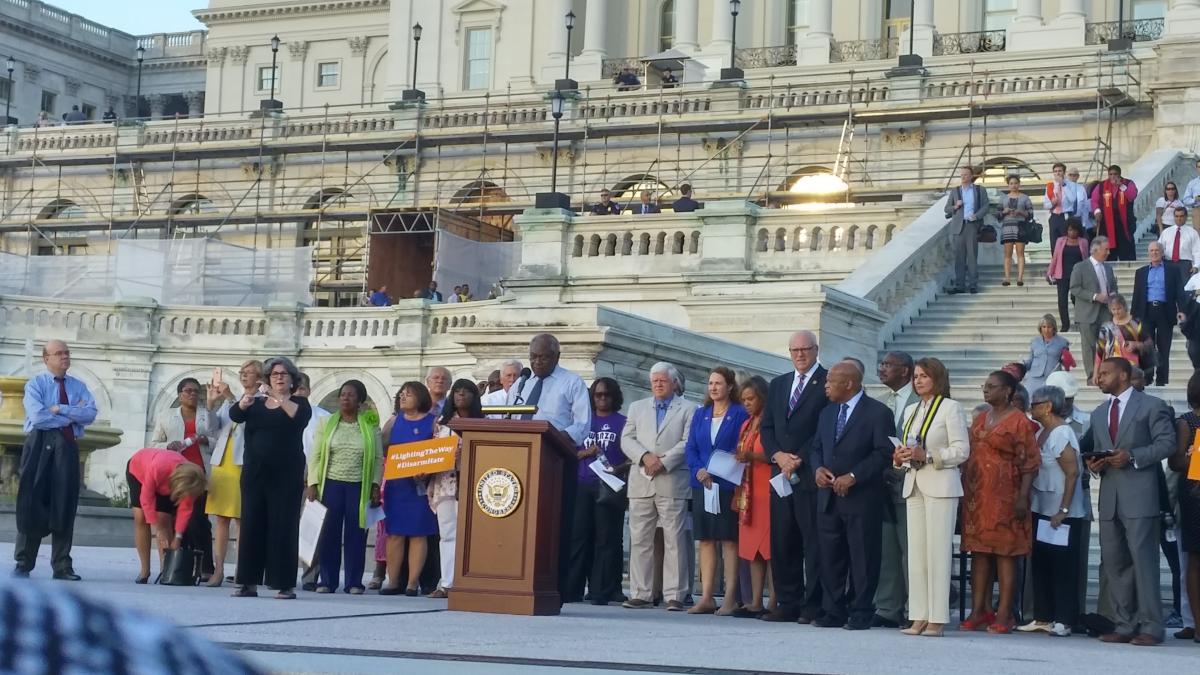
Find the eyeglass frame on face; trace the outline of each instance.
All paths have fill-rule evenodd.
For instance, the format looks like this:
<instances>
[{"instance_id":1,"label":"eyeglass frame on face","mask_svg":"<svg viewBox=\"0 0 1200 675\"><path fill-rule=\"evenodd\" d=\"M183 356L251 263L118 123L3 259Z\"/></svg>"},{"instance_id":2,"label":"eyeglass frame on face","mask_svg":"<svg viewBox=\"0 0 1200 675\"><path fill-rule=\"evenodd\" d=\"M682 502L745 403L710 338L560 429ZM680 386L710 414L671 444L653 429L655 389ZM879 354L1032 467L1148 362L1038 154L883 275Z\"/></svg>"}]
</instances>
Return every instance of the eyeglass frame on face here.
<instances>
[{"instance_id":1,"label":"eyeglass frame on face","mask_svg":"<svg viewBox=\"0 0 1200 675\"><path fill-rule=\"evenodd\" d=\"M1035 406L1040 405L1044 403L1053 403L1048 399L1042 399L1044 400L1032 401L1030 403L1030 410Z\"/></svg>"},{"instance_id":2,"label":"eyeglass frame on face","mask_svg":"<svg viewBox=\"0 0 1200 675\"><path fill-rule=\"evenodd\" d=\"M272 369L272 371L268 374L268 378L279 376L284 376L291 377L290 373L286 369L278 370Z\"/></svg>"},{"instance_id":3,"label":"eyeglass frame on face","mask_svg":"<svg viewBox=\"0 0 1200 675\"><path fill-rule=\"evenodd\" d=\"M798 353L801 354L806 354L813 353L817 351L818 347L814 345L815 346L803 347L789 348L789 353L794 354Z\"/></svg>"}]
</instances>

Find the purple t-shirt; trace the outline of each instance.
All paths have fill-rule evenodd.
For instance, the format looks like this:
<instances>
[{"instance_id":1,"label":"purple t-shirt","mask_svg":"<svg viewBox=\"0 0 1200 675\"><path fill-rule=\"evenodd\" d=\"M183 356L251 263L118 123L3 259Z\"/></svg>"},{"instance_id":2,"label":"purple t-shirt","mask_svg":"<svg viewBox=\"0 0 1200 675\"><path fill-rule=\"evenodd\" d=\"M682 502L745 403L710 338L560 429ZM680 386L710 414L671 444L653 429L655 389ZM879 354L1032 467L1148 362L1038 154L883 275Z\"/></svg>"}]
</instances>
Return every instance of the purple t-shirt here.
<instances>
[{"instance_id":1,"label":"purple t-shirt","mask_svg":"<svg viewBox=\"0 0 1200 675\"><path fill-rule=\"evenodd\" d=\"M619 413L606 416L592 415L591 430L585 440L585 445L593 442L601 448L610 463L615 466L624 462L625 458L621 450L620 442L621 436L627 417ZM601 479L587 466L596 458L590 458L579 462L578 473L579 483L597 483Z\"/></svg>"}]
</instances>

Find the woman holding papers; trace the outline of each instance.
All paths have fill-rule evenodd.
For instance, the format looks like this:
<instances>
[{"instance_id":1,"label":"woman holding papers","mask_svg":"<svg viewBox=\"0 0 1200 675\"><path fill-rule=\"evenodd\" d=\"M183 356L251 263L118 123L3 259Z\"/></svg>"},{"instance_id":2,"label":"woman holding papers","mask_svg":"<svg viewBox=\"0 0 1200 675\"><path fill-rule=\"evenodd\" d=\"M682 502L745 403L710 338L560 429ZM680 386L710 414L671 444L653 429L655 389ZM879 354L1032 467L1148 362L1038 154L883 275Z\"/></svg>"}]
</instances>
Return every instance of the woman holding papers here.
<instances>
[{"instance_id":1,"label":"woman holding papers","mask_svg":"<svg viewBox=\"0 0 1200 675\"><path fill-rule=\"evenodd\" d=\"M692 513L694 537L699 541L702 597L687 613L732 616L737 608L736 590L738 586L738 517L732 506L733 493L742 478L739 474L735 483L730 481L732 470L743 470L745 465L737 464L734 454L741 429L748 418L746 410L740 405L736 377L732 370L723 366L712 369L708 378L707 395L703 405L693 416L685 450L692 490ZM721 549L726 593L725 601L718 612L714 597L716 588L718 543ZM713 472L709 471L710 461L714 461Z\"/></svg>"},{"instance_id":2,"label":"woman holding papers","mask_svg":"<svg viewBox=\"0 0 1200 675\"><path fill-rule=\"evenodd\" d=\"M358 380L348 380L338 391L339 414L327 416L317 429L315 449L308 470L306 497L309 501L320 499L327 511L318 546L320 575L316 593L330 593L337 585L343 549L345 561L344 592L357 595L364 593L363 579L367 533L366 529L368 505L375 506L380 503L384 453L381 449L378 412L367 406L366 387Z\"/></svg>"},{"instance_id":3,"label":"woman holding papers","mask_svg":"<svg viewBox=\"0 0 1200 675\"><path fill-rule=\"evenodd\" d=\"M894 467L906 469L902 494L906 501L908 534L909 617L913 624L902 632L908 635L942 636L944 625L949 621L949 608L952 546L959 499L964 495L958 466L966 461L970 453L969 434L964 413L959 403L951 399L948 370L936 358L922 358L915 362L913 387L920 400L904 409L900 444L893 456Z\"/></svg>"},{"instance_id":4,"label":"woman holding papers","mask_svg":"<svg viewBox=\"0 0 1200 675\"><path fill-rule=\"evenodd\" d=\"M424 492L424 486L414 478L399 478L386 481L383 490L383 501L386 515L385 524L387 535L387 584L380 589L380 595L398 595L417 596L419 580L427 554L427 537L438 533L438 523ZM421 382L409 381L400 386L399 409L391 428L387 446L428 440L434 437L435 417L431 412L432 398L427 388ZM407 586L400 586L399 573L406 554L408 562Z\"/></svg>"},{"instance_id":5,"label":"woman holding papers","mask_svg":"<svg viewBox=\"0 0 1200 675\"><path fill-rule=\"evenodd\" d=\"M569 549L568 578L564 602L578 602L586 598L594 605L625 601L621 588L623 560L623 524L628 495L624 489L615 490L605 483L592 465L599 461L599 469L623 481L627 478L631 464L621 451L621 435L627 418L619 412L623 405L623 394L616 380L601 376L593 382L590 389L592 412L590 430L578 452L578 484Z\"/></svg>"},{"instance_id":6,"label":"woman holding papers","mask_svg":"<svg viewBox=\"0 0 1200 675\"><path fill-rule=\"evenodd\" d=\"M431 598L446 598L453 583L455 561L458 508L458 474L457 465L454 470L436 473L426 478L426 493L430 507L435 514L438 521L440 578L437 588L425 596ZM476 384L466 379L458 379L452 386L448 394L448 403L444 408L436 433L437 437L448 437L453 433L447 425L455 417L472 418L483 418L480 391Z\"/></svg>"},{"instance_id":7,"label":"woman holding papers","mask_svg":"<svg viewBox=\"0 0 1200 675\"><path fill-rule=\"evenodd\" d=\"M762 446L759 428L768 396L768 383L761 376L754 376L741 385L740 398L748 416L740 431L736 452L737 460L748 465L734 498L733 507L739 514L739 557L750 563L751 597L743 600L744 605L735 611L735 616L742 618L753 618L775 609L776 602L770 567L770 494L771 464ZM767 607L762 606L764 586L770 587Z\"/></svg>"},{"instance_id":8,"label":"woman holding papers","mask_svg":"<svg viewBox=\"0 0 1200 675\"><path fill-rule=\"evenodd\" d=\"M1031 562L1034 599L1033 620L1017 629L1023 632L1043 631L1056 636L1065 637L1070 635L1078 614L1078 564L1082 539L1082 523L1087 514L1082 487L1082 463L1079 453L1079 443L1073 429L1064 421L1065 393L1059 387L1045 386L1032 392L1031 410L1034 419L1042 426L1037 438L1040 445L1041 467L1033 483L1032 506L1035 516L1035 537Z\"/></svg>"},{"instance_id":9,"label":"woman holding papers","mask_svg":"<svg viewBox=\"0 0 1200 675\"><path fill-rule=\"evenodd\" d=\"M1197 433L1200 428L1200 372L1191 375L1187 387L1187 400L1190 410L1177 421L1177 452L1169 461L1170 468L1182 474L1179 483L1180 535L1179 539L1180 551L1186 554L1186 587L1190 605L1195 613L1200 607L1200 479L1195 479L1200 473L1200 450L1195 449ZM1200 633L1193 636L1195 642L1200 642Z\"/></svg>"}]
</instances>

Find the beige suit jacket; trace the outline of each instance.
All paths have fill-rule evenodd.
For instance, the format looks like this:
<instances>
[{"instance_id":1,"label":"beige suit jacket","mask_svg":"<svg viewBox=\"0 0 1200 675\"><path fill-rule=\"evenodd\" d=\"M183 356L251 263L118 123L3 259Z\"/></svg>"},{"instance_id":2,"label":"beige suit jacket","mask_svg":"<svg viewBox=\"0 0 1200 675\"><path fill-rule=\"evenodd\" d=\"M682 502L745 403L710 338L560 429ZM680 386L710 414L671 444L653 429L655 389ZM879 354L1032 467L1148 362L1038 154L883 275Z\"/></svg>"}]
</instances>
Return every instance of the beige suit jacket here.
<instances>
[{"instance_id":1,"label":"beige suit jacket","mask_svg":"<svg viewBox=\"0 0 1200 675\"><path fill-rule=\"evenodd\" d=\"M959 403L950 399L944 399L931 425L925 440L925 448L930 460L922 468L906 470L902 494L906 498L910 497L916 484L924 495L937 498L948 498L961 497L963 493L959 466L968 459L970 450L969 429L964 411ZM919 401L905 408L904 418L905 424L921 405ZM915 432L924 419L919 418L913 421L911 434ZM897 434L903 434L903 426Z\"/></svg>"},{"instance_id":2,"label":"beige suit jacket","mask_svg":"<svg viewBox=\"0 0 1200 675\"><path fill-rule=\"evenodd\" d=\"M685 459L685 447L693 416L697 408L695 404L677 396L671 402L660 429L657 424L653 397L634 402L630 407L621 441L622 452L633 462L628 481L628 497L633 498L643 498L661 496L684 500L689 497L689 482L688 469ZM646 477L639 463L642 456L647 453L653 453L661 459L666 470L651 478Z\"/></svg>"}]
</instances>

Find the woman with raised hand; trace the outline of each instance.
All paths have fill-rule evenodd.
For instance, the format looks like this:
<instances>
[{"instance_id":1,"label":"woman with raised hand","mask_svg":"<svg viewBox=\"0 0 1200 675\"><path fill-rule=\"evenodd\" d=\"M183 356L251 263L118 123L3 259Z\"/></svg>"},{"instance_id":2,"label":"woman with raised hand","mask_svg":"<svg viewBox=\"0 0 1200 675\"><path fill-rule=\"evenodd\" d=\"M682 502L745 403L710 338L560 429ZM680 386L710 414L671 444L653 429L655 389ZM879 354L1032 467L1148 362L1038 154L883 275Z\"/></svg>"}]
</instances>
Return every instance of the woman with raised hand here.
<instances>
[{"instance_id":1,"label":"woman with raised hand","mask_svg":"<svg viewBox=\"0 0 1200 675\"><path fill-rule=\"evenodd\" d=\"M302 439L311 411L308 400L293 395L300 381L299 371L288 358L272 357L264 364L268 383L257 391L247 390L229 413L231 421L245 424L245 451L241 482L242 519L240 527L235 597L257 597L257 585L265 580L267 586L278 590L276 599L294 599L297 574L300 513L303 499L305 458Z\"/></svg>"},{"instance_id":2,"label":"woman with raised hand","mask_svg":"<svg viewBox=\"0 0 1200 675\"><path fill-rule=\"evenodd\" d=\"M229 412L236 402L227 383L220 379L218 369L207 391L207 407L219 429L210 459L210 479L205 511L216 519L214 538L214 570L207 585L214 587L220 586L225 577L224 565L229 542L231 525L239 521L241 516L241 478L245 444L245 426L231 420ZM239 368L239 379L243 392L256 393L263 382L263 363L257 360L247 360Z\"/></svg>"},{"instance_id":3,"label":"woman with raised hand","mask_svg":"<svg viewBox=\"0 0 1200 675\"><path fill-rule=\"evenodd\" d=\"M320 499L327 511L319 543L319 580L316 593L330 593L336 588L344 550L345 574L344 591L357 596L364 592L363 580L367 534L367 507L380 504L384 453L381 447L378 413L369 406L365 385L359 380L348 380L339 389L338 413L327 417L318 428L314 454L309 464L306 496L309 501Z\"/></svg>"}]
</instances>

